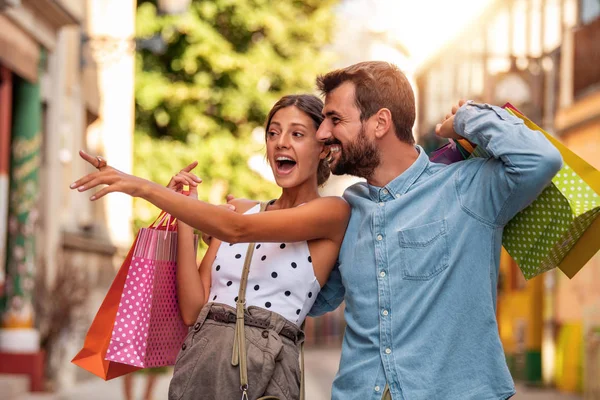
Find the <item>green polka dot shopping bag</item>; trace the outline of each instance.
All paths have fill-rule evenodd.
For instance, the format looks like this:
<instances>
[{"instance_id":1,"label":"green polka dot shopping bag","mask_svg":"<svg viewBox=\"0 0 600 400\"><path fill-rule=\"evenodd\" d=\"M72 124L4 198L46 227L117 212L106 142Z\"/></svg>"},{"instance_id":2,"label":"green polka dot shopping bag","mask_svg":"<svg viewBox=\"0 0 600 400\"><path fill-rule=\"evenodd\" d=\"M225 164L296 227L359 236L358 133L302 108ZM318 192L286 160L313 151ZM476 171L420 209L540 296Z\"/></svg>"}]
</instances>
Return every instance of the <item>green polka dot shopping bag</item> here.
<instances>
[{"instance_id":1,"label":"green polka dot shopping bag","mask_svg":"<svg viewBox=\"0 0 600 400\"><path fill-rule=\"evenodd\" d=\"M558 267L571 279L600 248L600 172L570 150L531 121L510 104L505 104L505 109L522 120L530 129L542 132L546 137L560 152L564 161L563 167L554 177L551 183L530 206L519 213L506 225L503 236L503 245L519 267L527 280L553 268ZM485 151L478 147L473 151L472 156L488 157Z\"/></svg>"}]
</instances>

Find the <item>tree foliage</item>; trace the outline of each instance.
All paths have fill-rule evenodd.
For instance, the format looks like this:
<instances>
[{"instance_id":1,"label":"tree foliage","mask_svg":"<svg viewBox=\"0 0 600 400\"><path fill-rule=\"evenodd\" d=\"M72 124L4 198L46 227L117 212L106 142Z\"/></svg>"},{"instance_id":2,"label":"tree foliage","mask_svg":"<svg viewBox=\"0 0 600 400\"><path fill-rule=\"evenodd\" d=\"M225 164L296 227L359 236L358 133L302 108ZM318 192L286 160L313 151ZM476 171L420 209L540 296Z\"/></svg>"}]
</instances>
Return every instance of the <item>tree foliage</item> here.
<instances>
[{"instance_id":1,"label":"tree foliage","mask_svg":"<svg viewBox=\"0 0 600 400\"><path fill-rule=\"evenodd\" d=\"M196 171L204 181L200 189L201 199L222 202L226 194L261 199L277 196L278 189L248 167L248 158L263 151L265 145L253 138L252 132L262 125L270 108L278 98L286 94L313 91L316 75L327 70L328 61L325 49L329 42L334 19L333 8L337 0L193 0L187 13L177 16L158 15L156 1L142 1L138 2L136 36L143 39L161 39L165 46L160 47L139 46L136 56L136 95L135 173L165 184L173 174L193 160L200 161ZM157 211L136 200L136 225L147 224Z\"/></svg>"}]
</instances>

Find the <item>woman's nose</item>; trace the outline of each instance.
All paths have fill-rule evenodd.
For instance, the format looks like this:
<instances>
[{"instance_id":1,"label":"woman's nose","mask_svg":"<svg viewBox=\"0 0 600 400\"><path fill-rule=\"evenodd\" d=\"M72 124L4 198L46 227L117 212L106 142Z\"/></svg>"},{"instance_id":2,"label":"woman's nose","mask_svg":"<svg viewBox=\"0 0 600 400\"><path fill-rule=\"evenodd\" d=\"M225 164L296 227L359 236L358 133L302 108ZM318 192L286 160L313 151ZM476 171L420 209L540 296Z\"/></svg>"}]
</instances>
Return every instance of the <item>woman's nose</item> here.
<instances>
[{"instance_id":1,"label":"woman's nose","mask_svg":"<svg viewBox=\"0 0 600 400\"><path fill-rule=\"evenodd\" d=\"M277 143L277 147L280 148L288 148L289 146L289 135L285 134L280 134Z\"/></svg>"}]
</instances>

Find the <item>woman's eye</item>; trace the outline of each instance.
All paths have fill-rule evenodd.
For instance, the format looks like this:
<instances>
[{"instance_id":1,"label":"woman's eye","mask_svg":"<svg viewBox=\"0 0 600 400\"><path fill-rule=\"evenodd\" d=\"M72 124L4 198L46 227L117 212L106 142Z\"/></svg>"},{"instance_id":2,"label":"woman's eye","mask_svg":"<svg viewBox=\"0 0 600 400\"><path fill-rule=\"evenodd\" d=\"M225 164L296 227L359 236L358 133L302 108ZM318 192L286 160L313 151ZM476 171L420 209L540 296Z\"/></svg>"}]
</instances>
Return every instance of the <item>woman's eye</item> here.
<instances>
[{"instance_id":1,"label":"woman's eye","mask_svg":"<svg viewBox=\"0 0 600 400\"><path fill-rule=\"evenodd\" d=\"M292 134L296 137L300 137L304 136L303 133L299 132L295 132Z\"/></svg>"},{"instance_id":2,"label":"woman's eye","mask_svg":"<svg viewBox=\"0 0 600 400\"><path fill-rule=\"evenodd\" d=\"M270 131L266 134L270 137L274 137L273 136L277 135L277 132L271 131Z\"/></svg>"}]
</instances>

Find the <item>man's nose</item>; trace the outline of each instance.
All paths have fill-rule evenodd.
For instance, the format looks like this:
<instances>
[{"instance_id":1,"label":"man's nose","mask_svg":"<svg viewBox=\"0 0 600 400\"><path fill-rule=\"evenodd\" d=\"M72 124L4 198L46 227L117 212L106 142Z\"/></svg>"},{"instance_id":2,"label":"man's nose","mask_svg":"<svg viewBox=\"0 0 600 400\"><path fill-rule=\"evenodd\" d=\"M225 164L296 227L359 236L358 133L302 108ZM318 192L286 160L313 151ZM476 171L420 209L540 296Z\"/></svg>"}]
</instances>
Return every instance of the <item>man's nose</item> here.
<instances>
[{"instance_id":1,"label":"man's nose","mask_svg":"<svg viewBox=\"0 0 600 400\"><path fill-rule=\"evenodd\" d=\"M317 140L322 141L324 142L328 140L332 137L331 130L327 121L325 119L320 125L316 133L316 136Z\"/></svg>"}]
</instances>

